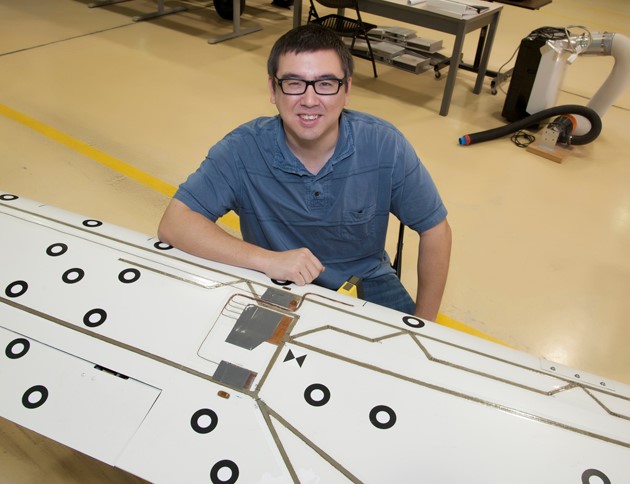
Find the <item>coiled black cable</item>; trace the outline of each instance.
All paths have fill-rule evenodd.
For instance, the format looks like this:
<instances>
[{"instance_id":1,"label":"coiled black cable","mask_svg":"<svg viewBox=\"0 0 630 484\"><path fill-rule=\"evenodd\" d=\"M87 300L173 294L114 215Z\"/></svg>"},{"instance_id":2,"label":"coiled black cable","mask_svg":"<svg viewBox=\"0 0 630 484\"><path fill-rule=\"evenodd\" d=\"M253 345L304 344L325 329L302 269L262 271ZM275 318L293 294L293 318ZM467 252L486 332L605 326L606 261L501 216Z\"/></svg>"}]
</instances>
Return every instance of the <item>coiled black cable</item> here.
<instances>
[{"instance_id":1,"label":"coiled black cable","mask_svg":"<svg viewBox=\"0 0 630 484\"><path fill-rule=\"evenodd\" d=\"M527 148L531 143L535 141L535 137L529 134L522 130L519 130L511 136L511 140L517 147L522 148Z\"/></svg>"}]
</instances>

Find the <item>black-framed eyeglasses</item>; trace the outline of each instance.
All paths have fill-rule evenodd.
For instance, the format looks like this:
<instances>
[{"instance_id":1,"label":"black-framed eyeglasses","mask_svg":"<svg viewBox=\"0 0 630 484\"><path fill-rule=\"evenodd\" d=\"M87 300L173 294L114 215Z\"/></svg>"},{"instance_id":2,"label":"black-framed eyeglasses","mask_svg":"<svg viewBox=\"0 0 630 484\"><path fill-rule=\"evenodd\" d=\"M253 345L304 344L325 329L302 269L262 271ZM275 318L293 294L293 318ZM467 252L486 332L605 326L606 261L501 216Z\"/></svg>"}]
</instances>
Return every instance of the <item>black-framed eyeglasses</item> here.
<instances>
[{"instance_id":1,"label":"black-framed eyeglasses","mask_svg":"<svg viewBox=\"0 0 630 484\"><path fill-rule=\"evenodd\" d=\"M281 79L276 77L275 78L283 93L287 95L301 95L305 93L309 85L312 86L316 94L321 95L334 95L338 93L341 87L346 82L346 78L340 79L335 78L316 80L308 80L287 78Z\"/></svg>"}]
</instances>

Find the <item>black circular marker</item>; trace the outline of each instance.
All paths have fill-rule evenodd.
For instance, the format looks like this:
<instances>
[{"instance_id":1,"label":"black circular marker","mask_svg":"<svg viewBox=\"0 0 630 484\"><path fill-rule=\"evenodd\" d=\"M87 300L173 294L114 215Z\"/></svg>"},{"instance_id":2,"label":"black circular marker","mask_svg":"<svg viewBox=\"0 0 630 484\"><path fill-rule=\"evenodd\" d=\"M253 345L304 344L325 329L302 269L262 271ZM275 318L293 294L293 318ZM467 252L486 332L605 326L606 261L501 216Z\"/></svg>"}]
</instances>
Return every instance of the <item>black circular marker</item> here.
<instances>
[{"instance_id":1,"label":"black circular marker","mask_svg":"<svg viewBox=\"0 0 630 484\"><path fill-rule=\"evenodd\" d=\"M5 201L12 201L18 199L19 197L15 195L11 194L3 194L1 195L0 196L0 200Z\"/></svg>"},{"instance_id":2,"label":"black circular marker","mask_svg":"<svg viewBox=\"0 0 630 484\"><path fill-rule=\"evenodd\" d=\"M310 385L305 389L304 393L304 397L307 402L312 406L319 407L327 404L330 399L331 395L330 390L323 384L316 383ZM313 393L319 391L323 393L321 399L317 400L313 398Z\"/></svg>"},{"instance_id":3,"label":"black circular marker","mask_svg":"<svg viewBox=\"0 0 630 484\"><path fill-rule=\"evenodd\" d=\"M22 402L23 406L29 409L34 409L39 407L45 403L47 399L49 394L47 388L41 385L35 385L27 390L24 394L22 398ZM35 401L31 401L30 397L35 395L39 393L39 398Z\"/></svg>"},{"instance_id":4,"label":"black circular marker","mask_svg":"<svg viewBox=\"0 0 630 484\"><path fill-rule=\"evenodd\" d=\"M218 423L218 418L217 413L210 409L201 409L196 411L191 418L191 426L195 432L202 434L206 434L212 432L216 427ZM204 417L209 417L210 421L209 425L201 426L200 420Z\"/></svg>"},{"instance_id":5,"label":"black circular marker","mask_svg":"<svg viewBox=\"0 0 630 484\"><path fill-rule=\"evenodd\" d=\"M168 250L173 249L173 246L170 245L160 241L158 241L153 244L154 248L158 249L159 250Z\"/></svg>"},{"instance_id":6,"label":"black circular marker","mask_svg":"<svg viewBox=\"0 0 630 484\"><path fill-rule=\"evenodd\" d=\"M225 459L218 462L213 466L210 473L210 477L213 484L234 484L238 480L239 474L239 468L233 461ZM218 474L224 469L228 469L232 473L229 477L225 479L221 479Z\"/></svg>"},{"instance_id":7,"label":"black circular marker","mask_svg":"<svg viewBox=\"0 0 630 484\"><path fill-rule=\"evenodd\" d=\"M139 270L135 269L125 269L119 273L118 278L120 282L127 284L134 283L140 278L141 274Z\"/></svg>"},{"instance_id":8,"label":"black circular marker","mask_svg":"<svg viewBox=\"0 0 630 484\"><path fill-rule=\"evenodd\" d=\"M62 255L68 250L68 246L66 244L62 243L57 243L50 245L46 250L46 254L52 257L54 257Z\"/></svg>"},{"instance_id":9,"label":"black circular marker","mask_svg":"<svg viewBox=\"0 0 630 484\"><path fill-rule=\"evenodd\" d=\"M14 298L22 296L28 289L28 283L22 280L18 280L13 282L7 286L5 290L5 294L7 297Z\"/></svg>"},{"instance_id":10,"label":"black circular marker","mask_svg":"<svg viewBox=\"0 0 630 484\"><path fill-rule=\"evenodd\" d=\"M73 268L66 271L62 276L62 281L67 284L73 284L78 282L82 280L85 275L85 273L82 269L78 268Z\"/></svg>"},{"instance_id":11,"label":"black circular marker","mask_svg":"<svg viewBox=\"0 0 630 484\"><path fill-rule=\"evenodd\" d=\"M404 316L403 318L403 322L408 326L415 328L421 328L425 326L425 322L420 319L416 317L412 316Z\"/></svg>"},{"instance_id":12,"label":"black circular marker","mask_svg":"<svg viewBox=\"0 0 630 484\"><path fill-rule=\"evenodd\" d=\"M30 347L30 343L27 339L23 338L17 338L10 342L7 346L5 350L5 355L10 359L18 359L25 355L29 351Z\"/></svg>"},{"instance_id":13,"label":"black circular marker","mask_svg":"<svg viewBox=\"0 0 630 484\"><path fill-rule=\"evenodd\" d=\"M599 470L595 469L587 469L582 473L581 479L583 484L592 484L599 483L599 480L595 481L595 482L591 482L591 477L597 477L601 480L603 484L611 484L611 481L606 474Z\"/></svg>"},{"instance_id":14,"label":"black circular marker","mask_svg":"<svg viewBox=\"0 0 630 484\"><path fill-rule=\"evenodd\" d=\"M83 322L86 326L93 328L99 326L104 323L107 318L107 314L105 310L98 308L96 308L89 311L84 315ZM98 319L93 319L95 315Z\"/></svg>"},{"instance_id":15,"label":"black circular marker","mask_svg":"<svg viewBox=\"0 0 630 484\"><path fill-rule=\"evenodd\" d=\"M283 281L275 279L272 278L271 281L275 284L279 286L288 286L294 283L291 281Z\"/></svg>"},{"instance_id":16,"label":"black circular marker","mask_svg":"<svg viewBox=\"0 0 630 484\"><path fill-rule=\"evenodd\" d=\"M93 219L86 219L88 220L84 220L82 223L85 227L94 228L103 225L103 222Z\"/></svg>"},{"instance_id":17,"label":"black circular marker","mask_svg":"<svg viewBox=\"0 0 630 484\"><path fill-rule=\"evenodd\" d=\"M397 418L394 410L387 406L383 405L378 405L371 410L369 414L369 418L372 424L376 427L380 429L388 429L394 426ZM388 421L384 422L379 421L377 417L379 413L385 413L388 417Z\"/></svg>"}]
</instances>

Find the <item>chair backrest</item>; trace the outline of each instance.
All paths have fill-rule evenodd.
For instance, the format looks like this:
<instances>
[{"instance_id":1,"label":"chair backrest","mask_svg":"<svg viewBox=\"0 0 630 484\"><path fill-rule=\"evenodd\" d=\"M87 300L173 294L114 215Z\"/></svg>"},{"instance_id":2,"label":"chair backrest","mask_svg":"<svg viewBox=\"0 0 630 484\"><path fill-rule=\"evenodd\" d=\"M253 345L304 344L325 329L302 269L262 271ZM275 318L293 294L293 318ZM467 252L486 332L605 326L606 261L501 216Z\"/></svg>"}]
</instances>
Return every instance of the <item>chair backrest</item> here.
<instances>
[{"instance_id":1,"label":"chair backrest","mask_svg":"<svg viewBox=\"0 0 630 484\"><path fill-rule=\"evenodd\" d=\"M350 8L357 9L357 0L314 0L318 3L326 7L338 9L341 8Z\"/></svg>"}]
</instances>

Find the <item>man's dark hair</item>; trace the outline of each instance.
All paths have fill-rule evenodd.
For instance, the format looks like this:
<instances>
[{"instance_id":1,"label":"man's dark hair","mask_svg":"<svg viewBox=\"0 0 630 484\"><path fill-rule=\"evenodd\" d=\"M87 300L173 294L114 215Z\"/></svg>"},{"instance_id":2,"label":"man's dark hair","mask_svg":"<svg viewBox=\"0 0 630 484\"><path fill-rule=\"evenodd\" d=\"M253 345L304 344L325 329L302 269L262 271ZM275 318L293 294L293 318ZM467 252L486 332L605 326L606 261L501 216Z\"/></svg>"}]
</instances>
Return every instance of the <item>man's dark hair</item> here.
<instances>
[{"instance_id":1,"label":"man's dark hair","mask_svg":"<svg viewBox=\"0 0 630 484\"><path fill-rule=\"evenodd\" d=\"M337 34L322 26L315 24L307 24L293 29L285 33L276 41L271 50L267 63L268 74L271 78L277 75L279 60L281 56L290 53L294 53L298 54L306 52L313 52L323 50L332 50L336 52L341 62L342 68L344 72L344 77L348 78L352 76L354 65L353 59L348 47L344 43Z\"/></svg>"}]
</instances>

